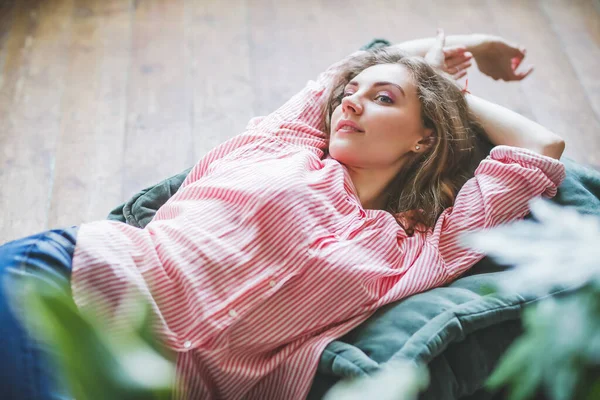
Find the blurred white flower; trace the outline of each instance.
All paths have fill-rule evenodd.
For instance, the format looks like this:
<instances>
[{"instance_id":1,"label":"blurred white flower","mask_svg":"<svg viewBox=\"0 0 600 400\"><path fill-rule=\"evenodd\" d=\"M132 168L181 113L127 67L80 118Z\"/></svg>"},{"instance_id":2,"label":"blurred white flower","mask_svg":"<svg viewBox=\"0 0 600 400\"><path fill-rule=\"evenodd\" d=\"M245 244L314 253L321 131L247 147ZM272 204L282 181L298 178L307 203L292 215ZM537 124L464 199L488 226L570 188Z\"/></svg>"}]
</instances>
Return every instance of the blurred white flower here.
<instances>
[{"instance_id":1,"label":"blurred white flower","mask_svg":"<svg viewBox=\"0 0 600 400\"><path fill-rule=\"evenodd\" d=\"M422 366L418 367L412 364L400 362L391 362L383 366L381 370L371 376L361 377L349 380L343 380L338 383L324 396L324 400L362 400L366 399L389 400L416 400L419 392L427 388L429 381L429 376L426 368Z\"/></svg>"},{"instance_id":2,"label":"blurred white flower","mask_svg":"<svg viewBox=\"0 0 600 400\"><path fill-rule=\"evenodd\" d=\"M524 290L528 292L546 292L553 287L577 287L594 280L600 281L600 221L596 216L578 214L574 209L555 205L548 201L538 198L530 201L531 214L540 222L524 220L494 228L490 230L466 234L461 238L464 245L485 253L497 262L503 265L515 266L512 271L506 274L498 283L498 290L517 292Z\"/></svg>"}]
</instances>

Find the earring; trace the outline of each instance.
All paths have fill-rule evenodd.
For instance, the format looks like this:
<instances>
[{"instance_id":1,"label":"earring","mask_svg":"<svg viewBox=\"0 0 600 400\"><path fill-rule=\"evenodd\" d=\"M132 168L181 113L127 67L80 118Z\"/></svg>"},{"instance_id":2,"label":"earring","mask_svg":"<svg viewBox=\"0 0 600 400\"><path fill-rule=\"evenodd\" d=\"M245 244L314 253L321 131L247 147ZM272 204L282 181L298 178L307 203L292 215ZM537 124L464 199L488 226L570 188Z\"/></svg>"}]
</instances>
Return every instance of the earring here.
<instances>
[{"instance_id":1,"label":"earring","mask_svg":"<svg viewBox=\"0 0 600 400\"><path fill-rule=\"evenodd\" d=\"M420 146L417 145L416 148L416 150L420 150Z\"/></svg>"}]
</instances>

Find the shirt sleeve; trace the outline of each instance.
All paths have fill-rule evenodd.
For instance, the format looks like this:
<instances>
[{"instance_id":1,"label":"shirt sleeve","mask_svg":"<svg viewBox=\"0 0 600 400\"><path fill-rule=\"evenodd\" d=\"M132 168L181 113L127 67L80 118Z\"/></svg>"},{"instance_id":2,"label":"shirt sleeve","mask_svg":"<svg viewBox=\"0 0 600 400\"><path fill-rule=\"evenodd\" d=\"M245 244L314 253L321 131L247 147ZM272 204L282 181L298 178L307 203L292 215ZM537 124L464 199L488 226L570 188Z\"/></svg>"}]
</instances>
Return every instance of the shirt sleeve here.
<instances>
[{"instance_id":1,"label":"shirt sleeve","mask_svg":"<svg viewBox=\"0 0 600 400\"><path fill-rule=\"evenodd\" d=\"M457 195L454 205L443 212L437 221L433 230L428 236L428 241L438 248L449 277L453 280L483 258L484 254L464 247L459 243L460 235L466 232L487 229L522 218L529 213L529 200L538 196L550 198L556 195L558 187L565 178L565 167L561 162L526 149L507 146L498 146L493 149L488 157L481 162L475 172L475 176L465 183Z\"/></svg>"}]
</instances>

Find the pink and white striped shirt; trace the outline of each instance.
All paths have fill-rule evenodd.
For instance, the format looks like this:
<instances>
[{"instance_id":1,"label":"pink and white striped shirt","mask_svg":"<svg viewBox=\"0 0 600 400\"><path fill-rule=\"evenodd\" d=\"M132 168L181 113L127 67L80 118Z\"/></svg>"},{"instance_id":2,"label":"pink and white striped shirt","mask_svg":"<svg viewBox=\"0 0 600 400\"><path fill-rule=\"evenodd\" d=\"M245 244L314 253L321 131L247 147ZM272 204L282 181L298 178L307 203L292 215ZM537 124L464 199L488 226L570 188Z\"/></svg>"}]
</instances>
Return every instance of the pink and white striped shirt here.
<instances>
[{"instance_id":1,"label":"pink and white striped shirt","mask_svg":"<svg viewBox=\"0 0 600 400\"><path fill-rule=\"evenodd\" d=\"M565 174L563 163L527 150L504 146L495 147L460 191L453 207L446 209L432 230L409 237L388 211L363 209L346 168L336 160L324 156L328 141L319 128L327 90L344 61L335 64L274 113L251 121L246 131L213 149L196 164L177 193L162 207L144 230L111 220L88 223L81 225L73 262L72 289L79 308L94 307L94 311L110 319L116 327L127 324L133 310L126 299L140 293L151 306L156 319L156 328L168 347L177 352L177 397L200 399L303 399L308 394L321 353L327 344L361 324L381 306L446 283L458 277L483 257L480 253L462 248L457 242L459 233L487 228L523 217L528 211L528 200L537 196L553 197Z\"/></svg>"}]
</instances>

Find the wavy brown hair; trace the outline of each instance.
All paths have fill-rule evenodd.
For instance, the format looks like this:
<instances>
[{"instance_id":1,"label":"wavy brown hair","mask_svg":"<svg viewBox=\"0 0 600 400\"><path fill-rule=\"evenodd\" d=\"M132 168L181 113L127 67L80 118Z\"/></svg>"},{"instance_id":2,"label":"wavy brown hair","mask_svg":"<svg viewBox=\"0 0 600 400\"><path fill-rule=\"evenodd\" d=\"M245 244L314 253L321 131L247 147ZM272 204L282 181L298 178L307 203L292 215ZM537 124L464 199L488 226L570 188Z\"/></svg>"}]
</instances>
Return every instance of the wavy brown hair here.
<instances>
[{"instance_id":1,"label":"wavy brown hair","mask_svg":"<svg viewBox=\"0 0 600 400\"><path fill-rule=\"evenodd\" d=\"M489 152L492 147L483 129L469 111L465 96L454 80L448 75L432 67L421 57L410 56L382 48L359 53L351 58L338 77L328 97L324 118L324 132L329 136L332 112L341 104L345 85L365 69L378 64L398 64L404 66L411 74L417 89L417 93L421 107L421 118L424 127L432 129L432 146L424 153L409 153L409 158L400 171L385 190L386 198L386 210L392 214L409 235L416 229L422 232L434 226L437 219L444 210L452 205L459 190L472 175L478 164Z\"/></svg>"}]
</instances>

